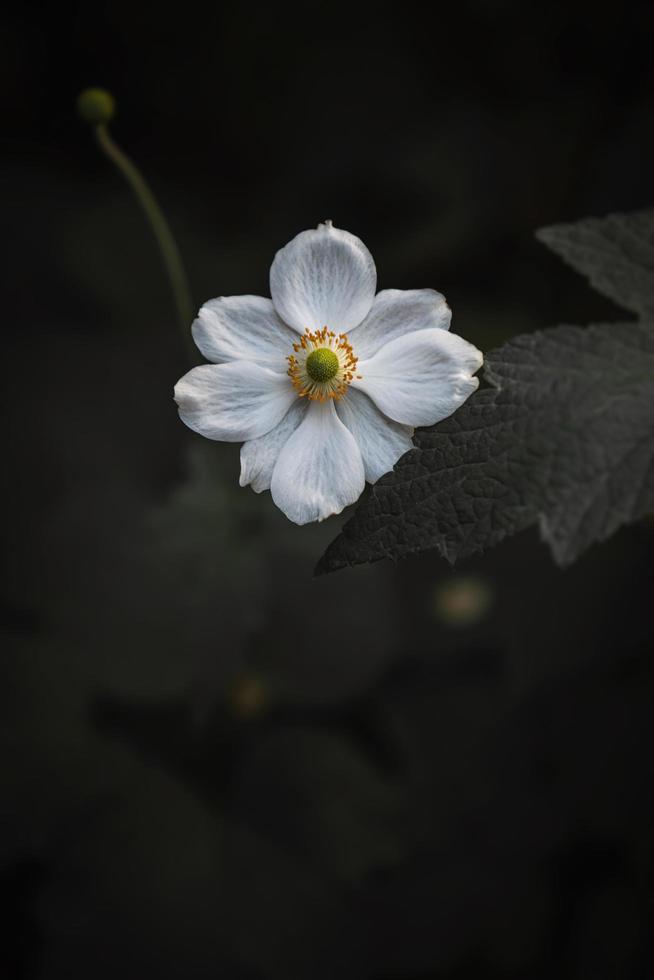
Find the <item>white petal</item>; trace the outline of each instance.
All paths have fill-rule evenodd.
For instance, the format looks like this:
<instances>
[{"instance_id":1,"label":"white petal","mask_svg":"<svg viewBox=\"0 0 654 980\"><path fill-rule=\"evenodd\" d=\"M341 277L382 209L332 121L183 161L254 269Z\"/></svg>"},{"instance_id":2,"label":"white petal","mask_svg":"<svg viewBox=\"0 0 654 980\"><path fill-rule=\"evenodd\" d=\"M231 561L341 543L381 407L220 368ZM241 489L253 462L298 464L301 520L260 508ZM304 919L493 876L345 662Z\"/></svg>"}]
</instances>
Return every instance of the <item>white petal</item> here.
<instances>
[{"instance_id":1,"label":"white petal","mask_svg":"<svg viewBox=\"0 0 654 980\"><path fill-rule=\"evenodd\" d=\"M204 304L192 326L193 337L197 346L207 360L217 363L239 360L250 360L276 371L284 372L288 369L287 356L293 353L292 345L298 338L277 316L271 300L256 296L232 296L213 299Z\"/></svg>"},{"instance_id":2,"label":"white petal","mask_svg":"<svg viewBox=\"0 0 654 980\"><path fill-rule=\"evenodd\" d=\"M245 443L241 448L240 456L241 464L240 486L251 484L254 491L259 493L270 488L273 470L282 448L303 420L308 408L308 399L296 398L287 413L277 426L263 436Z\"/></svg>"},{"instance_id":3,"label":"white petal","mask_svg":"<svg viewBox=\"0 0 654 980\"><path fill-rule=\"evenodd\" d=\"M336 405L337 414L356 439L363 458L366 480L373 483L385 473L391 470L398 459L413 447L412 438L413 431L410 427L402 425L390 420L379 411L368 396L350 387L348 393Z\"/></svg>"},{"instance_id":4,"label":"white petal","mask_svg":"<svg viewBox=\"0 0 654 980\"><path fill-rule=\"evenodd\" d=\"M313 230L302 232L276 254L270 273L270 285L272 300L278 314L287 324L301 333L307 328L314 330L326 326L337 333L346 332L361 323L371 308L376 289L376 269L371 255L360 239L348 232L335 228L328 222Z\"/></svg>"},{"instance_id":5,"label":"white petal","mask_svg":"<svg viewBox=\"0 0 654 980\"><path fill-rule=\"evenodd\" d=\"M338 418L332 401L324 402L312 401L303 421L283 447L274 469L271 484L271 491L274 502L292 522L300 524L323 520L331 515L340 513L344 508L358 499L365 485L364 468L360 451L353 436Z\"/></svg>"},{"instance_id":6,"label":"white petal","mask_svg":"<svg viewBox=\"0 0 654 980\"><path fill-rule=\"evenodd\" d=\"M378 293L366 318L352 333L350 339L356 355L360 360L370 358L385 344L405 334L423 329L438 328L448 330L451 322L451 312L442 294L432 289L405 290L387 289Z\"/></svg>"},{"instance_id":7,"label":"white petal","mask_svg":"<svg viewBox=\"0 0 654 980\"><path fill-rule=\"evenodd\" d=\"M297 396L287 376L269 370L249 361L235 361L217 365L202 365L191 370L175 386L175 399L179 407L179 415L188 427L210 439L237 442L253 439L263 435L277 425Z\"/></svg>"},{"instance_id":8,"label":"white petal","mask_svg":"<svg viewBox=\"0 0 654 980\"><path fill-rule=\"evenodd\" d=\"M371 397L383 413L396 421L415 426L431 425L451 415L478 387L478 379L471 376L483 364L483 354L472 345L458 336L441 329L433 329L413 332L384 345L378 353L368 360L360 361L356 371L363 377L351 383Z\"/></svg>"}]
</instances>

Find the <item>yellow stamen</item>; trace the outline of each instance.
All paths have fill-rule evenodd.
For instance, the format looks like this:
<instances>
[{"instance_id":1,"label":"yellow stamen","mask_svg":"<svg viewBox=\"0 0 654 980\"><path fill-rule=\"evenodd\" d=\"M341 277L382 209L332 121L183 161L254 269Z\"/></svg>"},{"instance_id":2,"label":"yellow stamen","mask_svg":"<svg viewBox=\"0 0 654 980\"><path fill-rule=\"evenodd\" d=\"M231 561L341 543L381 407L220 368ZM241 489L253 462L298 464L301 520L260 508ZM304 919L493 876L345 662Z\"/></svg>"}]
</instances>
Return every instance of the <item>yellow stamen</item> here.
<instances>
[{"instance_id":1,"label":"yellow stamen","mask_svg":"<svg viewBox=\"0 0 654 980\"><path fill-rule=\"evenodd\" d=\"M323 402L330 399L338 400L346 393L352 380L361 376L356 374L357 359L345 333L337 334L326 327L314 332L307 329L297 342L293 344L294 353L288 356L289 367L287 372L299 396Z\"/></svg>"}]
</instances>

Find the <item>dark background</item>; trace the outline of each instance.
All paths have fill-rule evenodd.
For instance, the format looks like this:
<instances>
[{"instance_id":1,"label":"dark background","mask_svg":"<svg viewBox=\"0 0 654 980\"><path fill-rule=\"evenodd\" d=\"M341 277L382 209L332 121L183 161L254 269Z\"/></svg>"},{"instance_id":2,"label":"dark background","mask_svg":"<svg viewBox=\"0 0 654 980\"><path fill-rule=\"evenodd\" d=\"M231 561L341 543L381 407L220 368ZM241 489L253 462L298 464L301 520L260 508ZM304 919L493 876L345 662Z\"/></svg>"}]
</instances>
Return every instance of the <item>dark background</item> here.
<instances>
[{"instance_id":1,"label":"dark background","mask_svg":"<svg viewBox=\"0 0 654 980\"><path fill-rule=\"evenodd\" d=\"M121 2L15 8L2 30L2 193L4 238L5 414L1 698L0 978L226 977L230 980L647 980L654 975L652 917L652 566L654 526L646 521L623 531L562 573L533 530L454 570L435 554L312 579L312 567L343 521L297 529L263 496L238 487L238 447L205 442L178 422L171 387L188 366L159 258L139 209L73 112L74 96L88 84L107 86L119 100L113 133L147 174L177 233L197 304L217 294L265 293L273 252L299 231L327 218L361 236L376 258L380 288L436 287L454 308L453 329L486 350L512 335L554 324L626 318L532 239L538 226L654 204L653 5L529 5L516 0L388 7L316 4L294 13L277 6L148 7Z\"/></svg>"}]
</instances>

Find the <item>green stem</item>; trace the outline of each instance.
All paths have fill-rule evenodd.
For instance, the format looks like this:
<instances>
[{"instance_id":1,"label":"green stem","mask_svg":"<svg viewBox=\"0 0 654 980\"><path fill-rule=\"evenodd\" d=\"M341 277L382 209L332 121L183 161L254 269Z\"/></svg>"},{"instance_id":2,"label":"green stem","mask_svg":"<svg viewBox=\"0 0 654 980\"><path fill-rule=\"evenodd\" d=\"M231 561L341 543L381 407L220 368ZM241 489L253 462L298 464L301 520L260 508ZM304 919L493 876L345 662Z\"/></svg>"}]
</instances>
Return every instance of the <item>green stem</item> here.
<instances>
[{"instance_id":1,"label":"green stem","mask_svg":"<svg viewBox=\"0 0 654 980\"><path fill-rule=\"evenodd\" d=\"M195 353L190 338L190 327L193 316L193 305L186 275L179 250L163 213L144 177L132 162L114 142L107 127L103 122L94 127L96 138L99 146L128 182L144 212L156 239L163 259L174 297L178 319L183 335L185 344L190 353Z\"/></svg>"}]
</instances>

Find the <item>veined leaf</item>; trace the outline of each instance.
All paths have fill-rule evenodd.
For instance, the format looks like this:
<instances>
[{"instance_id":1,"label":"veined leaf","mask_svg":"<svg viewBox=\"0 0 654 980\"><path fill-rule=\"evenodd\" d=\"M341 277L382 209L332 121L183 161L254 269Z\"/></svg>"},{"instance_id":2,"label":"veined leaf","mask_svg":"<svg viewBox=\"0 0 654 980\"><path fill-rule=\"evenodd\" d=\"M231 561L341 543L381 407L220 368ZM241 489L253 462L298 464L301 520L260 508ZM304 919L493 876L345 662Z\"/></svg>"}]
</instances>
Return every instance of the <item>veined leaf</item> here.
<instances>
[{"instance_id":1,"label":"veined leaf","mask_svg":"<svg viewBox=\"0 0 654 980\"><path fill-rule=\"evenodd\" d=\"M654 319L637 322L604 324L587 327L561 326L517 337L487 355L483 377L487 383L453 417L415 434L416 449L406 454L391 472L378 482L319 562L319 573L386 557L395 558L434 548L451 561L483 550L537 522L559 565L569 564L593 542L604 540L622 525L654 509ZM654 210L543 230L539 236L580 270L586 272L598 289L641 313L654 310Z\"/></svg>"}]
</instances>

